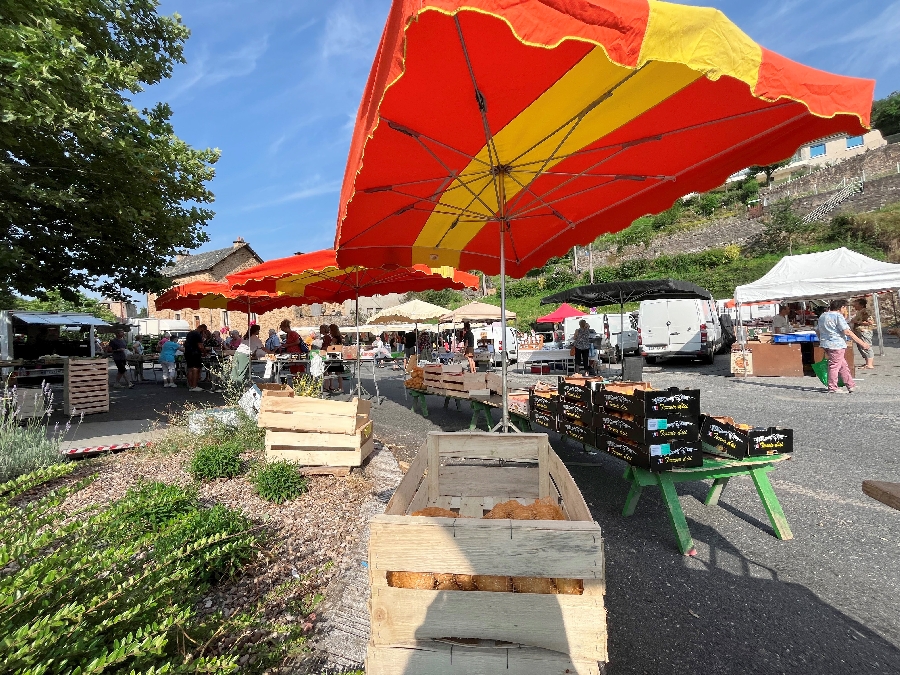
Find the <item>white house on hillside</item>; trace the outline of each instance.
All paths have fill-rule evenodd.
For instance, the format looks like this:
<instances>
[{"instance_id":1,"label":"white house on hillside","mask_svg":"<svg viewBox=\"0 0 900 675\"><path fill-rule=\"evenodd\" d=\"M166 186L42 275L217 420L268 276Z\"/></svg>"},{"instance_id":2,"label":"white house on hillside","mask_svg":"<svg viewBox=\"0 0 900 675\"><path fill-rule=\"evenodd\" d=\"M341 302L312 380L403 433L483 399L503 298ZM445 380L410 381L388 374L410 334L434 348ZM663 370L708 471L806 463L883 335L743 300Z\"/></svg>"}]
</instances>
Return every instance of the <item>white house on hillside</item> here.
<instances>
[{"instance_id":1,"label":"white house on hillside","mask_svg":"<svg viewBox=\"0 0 900 675\"><path fill-rule=\"evenodd\" d=\"M788 165L775 172L774 176L776 180L786 177L802 168L810 168L834 164L877 148L888 145L878 130L873 130L861 136L850 136L846 134L839 134L827 137L801 146L794 155Z\"/></svg>"}]
</instances>

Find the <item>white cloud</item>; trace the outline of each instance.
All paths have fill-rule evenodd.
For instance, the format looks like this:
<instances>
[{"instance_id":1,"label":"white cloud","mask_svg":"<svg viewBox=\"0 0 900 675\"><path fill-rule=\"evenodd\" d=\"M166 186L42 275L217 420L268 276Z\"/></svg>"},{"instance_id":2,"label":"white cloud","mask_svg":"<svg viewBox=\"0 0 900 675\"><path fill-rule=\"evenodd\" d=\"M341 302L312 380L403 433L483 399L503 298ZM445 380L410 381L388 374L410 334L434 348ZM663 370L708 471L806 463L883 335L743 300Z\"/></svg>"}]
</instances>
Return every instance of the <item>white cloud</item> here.
<instances>
[{"instance_id":1,"label":"white cloud","mask_svg":"<svg viewBox=\"0 0 900 675\"><path fill-rule=\"evenodd\" d=\"M372 39L374 22L371 10L368 16L362 16L357 3L346 0L340 0L329 14L326 20L322 41L320 56L326 61L332 57L350 54L357 54L365 58L370 58L368 46ZM383 17L379 17L379 21L383 21Z\"/></svg>"},{"instance_id":2,"label":"white cloud","mask_svg":"<svg viewBox=\"0 0 900 675\"><path fill-rule=\"evenodd\" d=\"M204 45L199 55L194 59L187 62L186 72L180 75L180 82L166 95L169 101L192 89L209 87L227 80L248 75L255 70L258 62L268 49L268 36L264 35L243 45L239 50L230 53L210 55L208 47Z\"/></svg>"},{"instance_id":3,"label":"white cloud","mask_svg":"<svg viewBox=\"0 0 900 675\"><path fill-rule=\"evenodd\" d=\"M326 194L331 194L339 192L343 181L330 181L322 183L318 181L318 177L316 177L313 183L302 186L298 189L270 200L249 205L241 209L241 211L250 211L279 205L291 202L301 201Z\"/></svg>"}]
</instances>

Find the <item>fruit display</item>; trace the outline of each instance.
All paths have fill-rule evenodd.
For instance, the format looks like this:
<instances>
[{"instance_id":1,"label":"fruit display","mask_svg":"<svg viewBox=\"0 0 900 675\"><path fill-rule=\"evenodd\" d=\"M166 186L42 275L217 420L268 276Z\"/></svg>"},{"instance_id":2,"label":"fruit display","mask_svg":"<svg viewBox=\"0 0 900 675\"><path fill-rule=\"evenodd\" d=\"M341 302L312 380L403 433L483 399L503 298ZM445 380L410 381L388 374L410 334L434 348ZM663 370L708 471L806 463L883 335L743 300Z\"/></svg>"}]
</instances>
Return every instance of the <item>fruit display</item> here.
<instances>
[{"instance_id":1,"label":"fruit display","mask_svg":"<svg viewBox=\"0 0 900 675\"><path fill-rule=\"evenodd\" d=\"M423 368L419 367L413 367L410 372L410 378L404 381L404 384L406 388L415 390L424 391L426 387L425 386L424 377L425 373Z\"/></svg>"},{"instance_id":2,"label":"fruit display","mask_svg":"<svg viewBox=\"0 0 900 675\"><path fill-rule=\"evenodd\" d=\"M539 577L518 577L420 572L387 572L387 582L390 587L423 590L446 590L503 592L545 594L582 595L585 590L581 579L559 579ZM566 520L563 511L549 499L535 499L533 503L526 505L514 499L496 505L482 517L488 519L534 520ZM453 511L438 507L428 507L410 514L415 517L436 517L459 518L463 517Z\"/></svg>"}]
</instances>

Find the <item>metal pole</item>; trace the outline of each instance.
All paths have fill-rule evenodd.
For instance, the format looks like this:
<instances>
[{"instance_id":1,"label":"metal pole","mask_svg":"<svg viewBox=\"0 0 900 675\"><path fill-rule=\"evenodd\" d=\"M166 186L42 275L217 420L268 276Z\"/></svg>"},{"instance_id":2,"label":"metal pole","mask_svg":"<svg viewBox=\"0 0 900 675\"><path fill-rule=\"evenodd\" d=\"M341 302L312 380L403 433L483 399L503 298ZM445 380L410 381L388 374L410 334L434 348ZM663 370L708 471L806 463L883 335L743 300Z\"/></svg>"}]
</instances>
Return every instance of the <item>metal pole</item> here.
<instances>
[{"instance_id":1,"label":"metal pole","mask_svg":"<svg viewBox=\"0 0 900 675\"><path fill-rule=\"evenodd\" d=\"M884 343L881 320L878 293L873 293L874 310L879 342L879 356L885 356L884 347Z\"/></svg>"},{"instance_id":2,"label":"metal pole","mask_svg":"<svg viewBox=\"0 0 900 675\"><path fill-rule=\"evenodd\" d=\"M506 296L505 269L505 237L508 224L505 219L500 221L501 228L500 235L500 273L501 295L501 352L502 374L502 408L501 433L508 433L509 429L508 394L508 385L507 380L508 372L507 351L508 347L507 342Z\"/></svg>"},{"instance_id":3,"label":"metal pole","mask_svg":"<svg viewBox=\"0 0 900 675\"><path fill-rule=\"evenodd\" d=\"M95 328L92 324L89 328L90 356L93 359L96 355L96 347L95 332Z\"/></svg>"},{"instance_id":4,"label":"metal pole","mask_svg":"<svg viewBox=\"0 0 900 675\"><path fill-rule=\"evenodd\" d=\"M356 368L357 390L357 397L361 399L360 362L360 342L359 319L358 310L359 298L358 275L358 269L357 272L357 284L355 302L355 313L356 335L356 345L357 349L356 356Z\"/></svg>"},{"instance_id":5,"label":"metal pole","mask_svg":"<svg viewBox=\"0 0 900 675\"><path fill-rule=\"evenodd\" d=\"M590 283L593 284L594 282L594 270L592 254L592 242L588 246L589 273L590 277Z\"/></svg>"}]
</instances>

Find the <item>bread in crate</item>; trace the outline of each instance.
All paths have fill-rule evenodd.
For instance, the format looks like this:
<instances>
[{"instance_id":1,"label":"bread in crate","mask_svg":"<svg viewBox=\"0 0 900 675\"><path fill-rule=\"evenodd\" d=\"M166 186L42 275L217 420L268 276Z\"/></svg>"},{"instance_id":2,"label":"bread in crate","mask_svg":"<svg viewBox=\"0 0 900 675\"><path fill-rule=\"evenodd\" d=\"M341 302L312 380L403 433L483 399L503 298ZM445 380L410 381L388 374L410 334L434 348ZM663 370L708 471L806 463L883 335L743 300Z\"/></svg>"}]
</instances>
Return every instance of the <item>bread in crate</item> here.
<instances>
[{"instance_id":1,"label":"bread in crate","mask_svg":"<svg viewBox=\"0 0 900 675\"><path fill-rule=\"evenodd\" d=\"M266 429L266 459L286 459L307 466L321 466L344 467L360 466L374 448L373 425L370 417L371 403L354 398L351 402L328 401L314 397L262 397L257 425Z\"/></svg>"},{"instance_id":2,"label":"bread in crate","mask_svg":"<svg viewBox=\"0 0 900 675\"><path fill-rule=\"evenodd\" d=\"M424 368L418 367L411 368L410 376L404 383L407 388L418 390L425 390L426 387L424 378L425 374Z\"/></svg>"},{"instance_id":3,"label":"bread in crate","mask_svg":"<svg viewBox=\"0 0 900 675\"><path fill-rule=\"evenodd\" d=\"M606 659L606 623L603 599L604 578L601 534L569 472L549 446L546 434L490 435L481 433L431 433L425 451L416 458L382 516L376 516L371 525L369 568L372 587L371 614L372 633L367 656L368 674L409 673L410 658L418 659L416 672L493 672L494 649L477 649L503 641L536 661L528 672L597 673ZM455 638L452 668L446 653L435 642ZM460 663L470 663L466 670L457 670ZM422 512L428 506L441 511Z\"/></svg>"}]
</instances>

